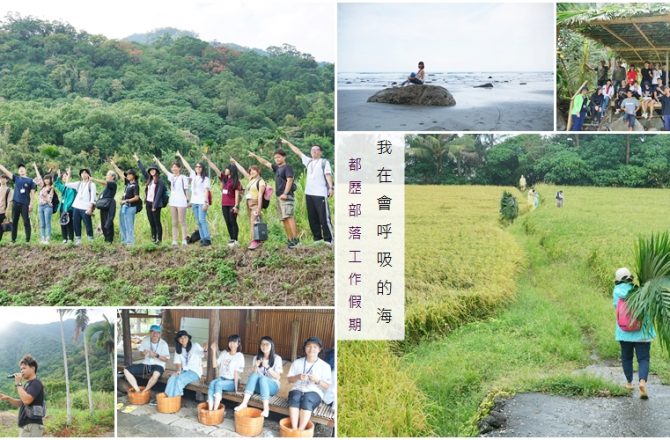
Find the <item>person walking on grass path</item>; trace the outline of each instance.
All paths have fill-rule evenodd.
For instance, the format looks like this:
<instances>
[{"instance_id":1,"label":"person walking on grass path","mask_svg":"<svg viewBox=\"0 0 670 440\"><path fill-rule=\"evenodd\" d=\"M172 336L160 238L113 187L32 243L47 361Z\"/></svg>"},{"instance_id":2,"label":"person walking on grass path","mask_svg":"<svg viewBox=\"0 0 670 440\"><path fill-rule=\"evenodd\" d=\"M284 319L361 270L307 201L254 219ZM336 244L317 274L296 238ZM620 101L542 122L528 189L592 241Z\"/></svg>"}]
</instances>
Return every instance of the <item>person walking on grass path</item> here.
<instances>
[{"instance_id":1,"label":"person walking on grass path","mask_svg":"<svg viewBox=\"0 0 670 440\"><path fill-rule=\"evenodd\" d=\"M84 224L89 244L94 238L93 234L92 217L96 201L96 188L95 184L91 178L91 174L90 170L86 168L82 168L79 172L80 181L67 183L66 186L77 191L73 204L73 224L75 239L75 245L79 247L82 243L82 221Z\"/></svg>"},{"instance_id":2,"label":"person walking on grass path","mask_svg":"<svg viewBox=\"0 0 670 440\"><path fill-rule=\"evenodd\" d=\"M60 218L59 222L61 227L61 231L63 239L63 244L74 243L74 227L73 223L74 211L73 204L77 194L76 190L67 186L70 181L71 171L69 166L62 175L60 170L58 170L54 184L57 190L61 192L60 201L57 210Z\"/></svg>"},{"instance_id":3,"label":"person walking on grass path","mask_svg":"<svg viewBox=\"0 0 670 440\"><path fill-rule=\"evenodd\" d=\"M269 398L276 395L279 390L281 374L283 373L283 362L280 356L275 353L275 345L271 337L267 336L263 336L259 342L259 349L257 354L254 359L254 363L255 371L249 376L244 392L244 398L240 405L236 406L233 410L238 411L246 408L251 397L255 393L260 393L263 406L262 416L267 418L269 415Z\"/></svg>"},{"instance_id":4,"label":"person walking on grass path","mask_svg":"<svg viewBox=\"0 0 670 440\"><path fill-rule=\"evenodd\" d=\"M19 432L19 437L42 437L44 433L43 419L46 415L44 386L37 376L38 366L37 361L29 354L25 354L19 362L20 372L13 375L15 388L19 398L13 398L7 395L0 393L0 400L7 402L12 406L19 408L18 420ZM21 380L26 380L23 384Z\"/></svg>"},{"instance_id":5,"label":"person walking on grass path","mask_svg":"<svg viewBox=\"0 0 670 440\"><path fill-rule=\"evenodd\" d=\"M17 170L19 175L13 173L0 164L0 171L4 173L9 179L13 181L14 186L14 190L12 202L12 230L11 237L12 243L16 242L18 230L18 221L20 216L23 220L24 229L26 242L30 242L31 234L31 224L29 215L32 211L32 207L36 186L34 181L27 176L26 166L20 163Z\"/></svg>"},{"instance_id":6,"label":"person walking on grass path","mask_svg":"<svg viewBox=\"0 0 670 440\"><path fill-rule=\"evenodd\" d=\"M12 191L8 184L8 176L4 174L0 174L0 240L1 242L4 232L4 226L7 222L9 216L12 199L11 195ZM9 225L11 226L11 222Z\"/></svg>"},{"instance_id":7,"label":"person walking on grass path","mask_svg":"<svg viewBox=\"0 0 670 440\"><path fill-rule=\"evenodd\" d=\"M209 383L207 402L209 411L217 410L221 401L223 392L237 392L240 376L244 370L245 363L244 354L240 352L241 340L239 335L235 334L228 337L228 350L223 350L219 355L218 350L218 344L213 342L210 347L213 364L217 365L217 377Z\"/></svg>"},{"instance_id":8,"label":"person walking on grass path","mask_svg":"<svg viewBox=\"0 0 670 440\"><path fill-rule=\"evenodd\" d=\"M285 139L281 139L282 144L287 145L301 160L307 171L305 194L308 219L315 244L325 243L331 247L333 239L333 230L328 202L328 198L333 196L334 191L331 165L328 160L322 157L323 152L320 146L316 145L312 146L310 152L311 158L306 156L294 145Z\"/></svg>"},{"instance_id":9,"label":"person walking on grass path","mask_svg":"<svg viewBox=\"0 0 670 440\"><path fill-rule=\"evenodd\" d=\"M249 172L232 157L231 162L236 166L240 173L249 181L246 187L245 198L249 217L250 227L250 243L248 247L249 250L254 250L261 246L262 242L254 239L254 225L261 220L261 214L263 198L266 188L266 183L262 177L260 168L256 165L249 166Z\"/></svg>"},{"instance_id":10,"label":"person walking on grass path","mask_svg":"<svg viewBox=\"0 0 670 440\"><path fill-rule=\"evenodd\" d=\"M294 216L295 202L294 195L296 188L294 181L294 175L292 167L286 163L286 152L281 149L277 149L274 153L273 157L275 163L273 164L250 151L249 156L256 159L260 163L273 171L275 175L275 191L277 198L277 208L287 236L288 249L293 249L299 245L296 222Z\"/></svg>"},{"instance_id":11,"label":"person walking on grass path","mask_svg":"<svg viewBox=\"0 0 670 440\"><path fill-rule=\"evenodd\" d=\"M149 378L145 388L145 392L151 390L165 370L166 363L169 359L170 354L167 342L161 338L161 327L153 324L150 328L150 335L143 338L139 348L139 352L144 354L144 358L141 363L136 363L124 368L123 373L130 386L137 392L141 392L137 382L137 377Z\"/></svg>"},{"instance_id":12,"label":"person walking on grass path","mask_svg":"<svg viewBox=\"0 0 670 440\"><path fill-rule=\"evenodd\" d=\"M229 237L228 247L232 247L239 246L239 228L237 220L243 190L240 183L238 169L233 163L226 166L223 172L204 154L202 157L216 173L219 177L222 187L222 193L221 206Z\"/></svg>"},{"instance_id":13,"label":"person walking on grass path","mask_svg":"<svg viewBox=\"0 0 670 440\"><path fill-rule=\"evenodd\" d=\"M562 190L559 190L556 195L556 206L557 208L561 208L563 207L564 199L564 195Z\"/></svg>"},{"instance_id":14,"label":"person walking on grass path","mask_svg":"<svg viewBox=\"0 0 670 440\"><path fill-rule=\"evenodd\" d=\"M116 204L115 197L117 189L118 170L117 172L110 170L106 173L106 179L104 180L92 178L95 182L104 186L102 193L95 206L100 210L100 227L104 237L105 242L112 243L114 236L114 221L116 210Z\"/></svg>"},{"instance_id":15,"label":"person walking on grass path","mask_svg":"<svg viewBox=\"0 0 670 440\"><path fill-rule=\"evenodd\" d=\"M629 268L623 267L616 270L615 275L615 286L613 290L613 305L617 313L615 328L615 339L619 342L621 349L621 363L627 383L625 388L633 390L633 356L636 355L638 362L639 390L641 399L648 399L647 381L649 371L651 342L657 335L649 317L645 317L642 323L632 320L625 305L625 301L634 287L633 283L634 278Z\"/></svg>"},{"instance_id":16,"label":"person walking on grass path","mask_svg":"<svg viewBox=\"0 0 670 440\"><path fill-rule=\"evenodd\" d=\"M168 199L167 187L160 177L160 172L157 166L153 164L146 169L137 154L132 154L146 183L145 192L145 206L148 220L150 225L152 240L153 244L161 244L163 236L163 229L161 221L161 209L166 206Z\"/></svg>"},{"instance_id":17,"label":"person walking on grass path","mask_svg":"<svg viewBox=\"0 0 670 440\"><path fill-rule=\"evenodd\" d=\"M38 196L38 213L40 224L40 243L48 245L51 239L51 223L54 208L58 206L59 200L53 185L53 177L49 175L42 177L37 166L33 161L33 165L37 177L35 181L40 189Z\"/></svg>"},{"instance_id":18,"label":"person walking on grass path","mask_svg":"<svg viewBox=\"0 0 670 440\"><path fill-rule=\"evenodd\" d=\"M184 388L191 383L198 381L202 375L202 361L205 351L199 343L191 341L192 337L186 330L180 330L175 337L175 349L174 362L176 369L176 373L168 379L165 392L168 397L182 396Z\"/></svg>"},{"instance_id":19,"label":"person walking on grass path","mask_svg":"<svg viewBox=\"0 0 670 440\"><path fill-rule=\"evenodd\" d=\"M179 234L181 230L181 245L187 245L187 236L186 213L190 199L190 190L189 179L181 174L182 165L178 161L174 161L171 166L172 173L164 166L156 156L153 156L153 160L168 178L170 185L170 194L168 204L170 211L172 223L172 246L178 245L179 241Z\"/></svg>"},{"instance_id":20,"label":"person walking on grass path","mask_svg":"<svg viewBox=\"0 0 670 440\"><path fill-rule=\"evenodd\" d=\"M200 162L196 163L193 170L179 151L176 154L181 160L185 167L189 172L190 176L191 192L191 197L190 201L200 236L201 246L211 246L211 238L207 221L207 213L210 201L210 178L206 175L203 163Z\"/></svg>"}]
</instances>

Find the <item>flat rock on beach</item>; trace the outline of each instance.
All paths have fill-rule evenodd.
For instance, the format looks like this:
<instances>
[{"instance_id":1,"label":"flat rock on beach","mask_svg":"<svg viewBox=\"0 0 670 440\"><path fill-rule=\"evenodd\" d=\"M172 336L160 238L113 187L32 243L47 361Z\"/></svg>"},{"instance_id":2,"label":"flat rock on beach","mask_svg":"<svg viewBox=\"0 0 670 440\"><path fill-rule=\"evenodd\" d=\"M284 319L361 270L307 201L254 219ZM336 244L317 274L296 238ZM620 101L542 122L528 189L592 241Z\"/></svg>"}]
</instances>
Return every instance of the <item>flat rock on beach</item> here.
<instances>
[{"instance_id":1,"label":"flat rock on beach","mask_svg":"<svg viewBox=\"0 0 670 440\"><path fill-rule=\"evenodd\" d=\"M390 104L413 105L440 106L453 106L457 103L451 93L444 87L432 85L411 85L411 86L387 88L376 93L372 96L368 98L367 102L386 103Z\"/></svg>"}]
</instances>

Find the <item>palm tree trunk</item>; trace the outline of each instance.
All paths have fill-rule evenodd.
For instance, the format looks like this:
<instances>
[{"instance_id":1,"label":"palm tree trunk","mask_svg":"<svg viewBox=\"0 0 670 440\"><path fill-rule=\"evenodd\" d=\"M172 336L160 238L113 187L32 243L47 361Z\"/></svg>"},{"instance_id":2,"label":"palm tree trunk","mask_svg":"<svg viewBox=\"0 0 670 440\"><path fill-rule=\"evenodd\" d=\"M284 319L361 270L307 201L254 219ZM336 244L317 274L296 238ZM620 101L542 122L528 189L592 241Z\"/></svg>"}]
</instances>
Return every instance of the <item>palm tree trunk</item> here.
<instances>
[{"instance_id":1,"label":"palm tree trunk","mask_svg":"<svg viewBox=\"0 0 670 440\"><path fill-rule=\"evenodd\" d=\"M63 355L64 365L65 378L66 398L66 416L67 414L66 425L70 427L72 423L71 400L69 382L69 378L67 357L65 339L63 321L63 311L59 309L60 322L61 338Z\"/></svg>"},{"instance_id":2,"label":"palm tree trunk","mask_svg":"<svg viewBox=\"0 0 670 440\"><path fill-rule=\"evenodd\" d=\"M84 350L86 369L87 387L88 393L89 411L90 415L93 415L93 404L91 384L90 377L90 373L88 353L88 347L86 335L85 334L83 338L84 346Z\"/></svg>"}]
</instances>

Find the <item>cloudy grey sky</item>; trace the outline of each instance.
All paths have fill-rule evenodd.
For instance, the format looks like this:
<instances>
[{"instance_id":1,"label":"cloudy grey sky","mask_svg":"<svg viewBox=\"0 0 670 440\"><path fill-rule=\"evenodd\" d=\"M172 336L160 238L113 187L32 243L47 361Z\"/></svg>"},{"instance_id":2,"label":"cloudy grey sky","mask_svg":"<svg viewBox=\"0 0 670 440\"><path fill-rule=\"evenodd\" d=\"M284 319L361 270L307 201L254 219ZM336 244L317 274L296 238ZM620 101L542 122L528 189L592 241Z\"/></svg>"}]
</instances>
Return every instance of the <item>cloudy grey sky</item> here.
<instances>
[{"instance_id":1,"label":"cloudy grey sky","mask_svg":"<svg viewBox=\"0 0 670 440\"><path fill-rule=\"evenodd\" d=\"M71 0L0 0L0 17L4 18L9 11L45 19L65 21L79 29L94 34L102 34L110 38L122 38L134 33L142 33L163 27L173 27L196 32L204 40L236 43L244 46L264 49L270 46L286 43L294 45L302 52L311 54L319 61L335 62L336 7L334 2L329 0L298 0L286 1L264 0L116 0L91 1Z\"/></svg>"},{"instance_id":2,"label":"cloudy grey sky","mask_svg":"<svg viewBox=\"0 0 670 440\"><path fill-rule=\"evenodd\" d=\"M59 321L58 309L51 307L7 307L5 308L0 308L0 331L6 325L12 322L19 322L29 324L45 324ZM96 308L94 309L87 309L89 319L91 323L103 320L103 314L111 321L116 319L116 308ZM74 319L74 315L66 315L63 320Z\"/></svg>"},{"instance_id":3,"label":"cloudy grey sky","mask_svg":"<svg viewBox=\"0 0 670 440\"><path fill-rule=\"evenodd\" d=\"M553 71L554 59L554 5L547 3L422 3L414 4L400 3L396 4L339 4L338 9L338 70L342 72L396 72L415 71L417 62L423 59L427 72L480 71Z\"/></svg>"}]
</instances>

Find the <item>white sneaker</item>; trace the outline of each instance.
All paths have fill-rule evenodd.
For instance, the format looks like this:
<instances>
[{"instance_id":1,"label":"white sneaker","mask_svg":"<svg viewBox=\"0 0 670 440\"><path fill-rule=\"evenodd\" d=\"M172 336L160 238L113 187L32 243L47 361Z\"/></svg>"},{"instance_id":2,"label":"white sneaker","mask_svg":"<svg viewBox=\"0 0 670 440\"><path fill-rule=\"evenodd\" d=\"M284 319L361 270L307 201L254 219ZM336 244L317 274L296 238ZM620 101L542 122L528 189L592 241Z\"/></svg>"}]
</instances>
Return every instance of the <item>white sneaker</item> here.
<instances>
[{"instance_id":1,"label":"white sneaker","mask_svg":"<svg viewBox=\"0 0 670 440\"><path fill-rule=\"evenodd\" d=\"M647 118L647 116L648 116L646 112L645 112L643 113L642 114L642 118Z\"/></svg>"},{"instance_id":2,"label":"white sneaker","mask_svg":"<svg viewBox=\"0 0 670 440\"><path fill-rule=\"evenodd\" d=\"M63 244L68 244L68 240L66 238L64 241L63 239Z\"/></svg>"},{"instance_id":3,"label":"white sneaker","mask_svg":"<svg viewBox=\"0 0 670 440\"><path fill-rule=\"evenodd\" d=\"M81 238L75 238L75 246L80 246L82 245L82 241Z\"/></svg>"},{"instance_id":4,"label":"white sneaker","mask_svg":"<svg viewBox=\"0 0 670 440\"><path fill-rule=\"evenodd\" d=\"M228 244L228 246L232 248L237 247L239 247L239 242L236 240L231 240Z\"/></svg>"},{"instance_id":5,"label":"white sneaker","mask_svg":"<svg viewBox=\"0 0 670 440\"><path fill-rule=\"evenodd\" d=\"M175 240L172 241L172 246L177 246L178 244L179 243Z\"/></svg>"},{"instance_id":6,"label":"white sneaker","mask_svg":"<svg viewBox=\"0 0 670 440\"><path fill-rule=\"evenodd\" d=\"M182 240L182 245L187 246L185 245L189 245L188 244L186 240Z\"/></svg>"}]
</instances>

